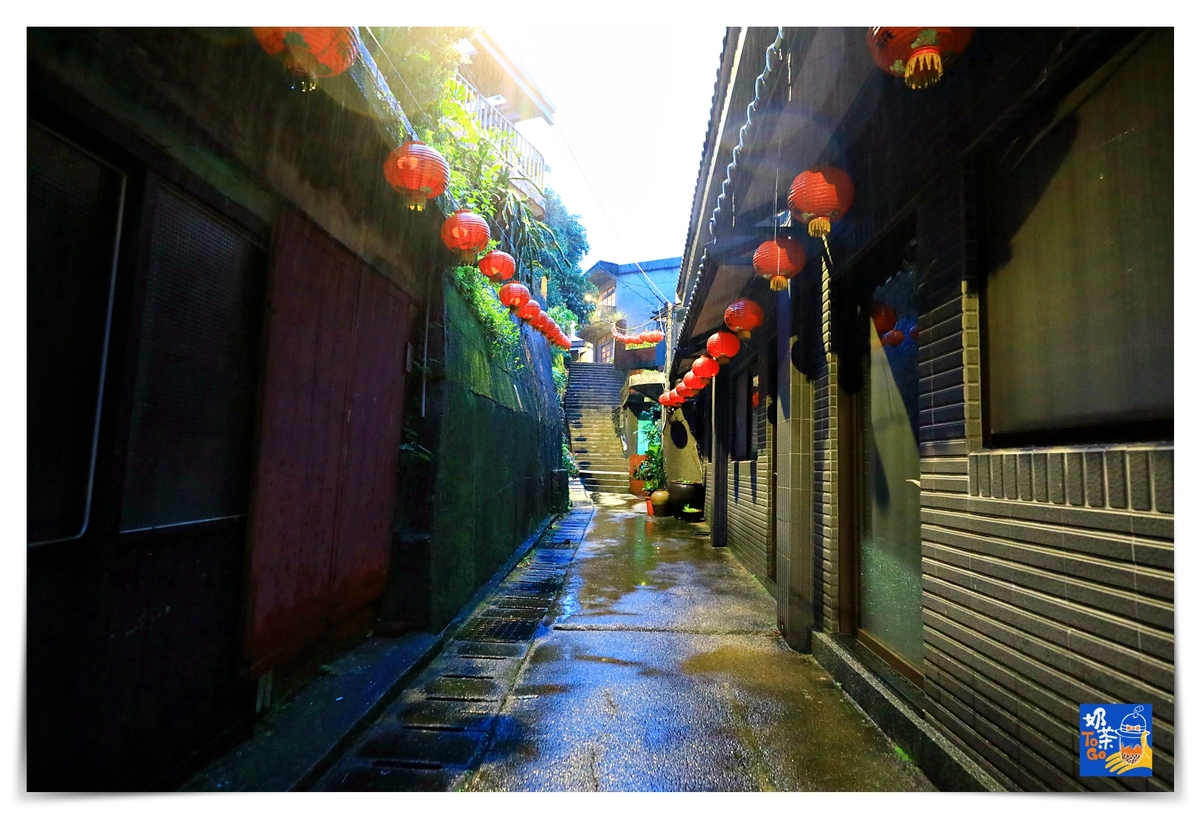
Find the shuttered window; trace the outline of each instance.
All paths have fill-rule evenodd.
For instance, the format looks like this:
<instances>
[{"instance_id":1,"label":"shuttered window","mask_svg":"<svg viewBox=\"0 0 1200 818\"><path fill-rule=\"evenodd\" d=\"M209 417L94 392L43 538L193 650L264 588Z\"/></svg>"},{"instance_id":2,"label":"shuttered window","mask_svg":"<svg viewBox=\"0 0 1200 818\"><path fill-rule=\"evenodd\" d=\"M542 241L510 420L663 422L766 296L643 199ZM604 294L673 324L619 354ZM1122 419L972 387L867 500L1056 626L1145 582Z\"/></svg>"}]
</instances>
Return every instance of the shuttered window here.
<instances>
[{"instance_id":1,"label":"shuttered window","mask_svg":"<svg viewBox=\"0 0 1200 818\"><path fill-rule=\"evenodd\" d=\"M983 198L986 274L984 295L989 423L995 444L1081 442L1171 436L1173 409L1173 32L1159 29L1129 47L1067 97L1055 111L1003 147L985 166Z\"/></svg>"},{"instance_id":2,"label":"shuttered window","mask_svg":"<svg viewBox=\"0 0 1200 818\"><path fill-rule=\"evenodd\" d=\"M27 541L34 543L79 536L86 527L95 459L95 447L124 184L123 174L40 126L30 123L27 130L27 342L28 346L27 413Z\"/></svg>"},{"instance_id":3,"label":"shuttered window","mask_svg":"<svg viewBox=\"0 0 1200 818\"><path fill-rule=\"evenodd\" d=\"M145 299L140 324L122 516L122 530L135 530L245 514L249 488L252 425L257 392L256 363L266 253L232 225L179 193L162 186L155 197L149 260L145 276Z\"/></svg>"}]
</instances>

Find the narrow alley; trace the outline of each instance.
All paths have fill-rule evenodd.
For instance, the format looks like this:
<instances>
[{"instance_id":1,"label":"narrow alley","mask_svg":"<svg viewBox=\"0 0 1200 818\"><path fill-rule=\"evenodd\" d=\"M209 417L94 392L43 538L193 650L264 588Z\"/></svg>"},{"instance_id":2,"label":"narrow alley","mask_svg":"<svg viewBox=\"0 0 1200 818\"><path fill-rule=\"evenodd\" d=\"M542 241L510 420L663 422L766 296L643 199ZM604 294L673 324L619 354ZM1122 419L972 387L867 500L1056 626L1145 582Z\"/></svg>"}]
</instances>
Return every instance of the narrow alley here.
<instances>
[{"instance_id":1,"label":"narrow alley","mask_svg":"<svg viewBox=\"0 0 1200 818\"><path fill-rule=\"evenodd\" d=\"M495 791L688 791L933 790L932 786L813 660L788 648L774 627L774 601L727 550L711 548L705 525L647 516L632 497L600 494L595 505L577 490L577 506L488 597L432 663L316 787L323 789L380 790L431 789ZM495 621L515 625L507 630L487 626Z\"/></svg>"},{"instance_id":2,"label":"narrow alley","mask_svg":"<svg viewBox=\"0 0 1200 818\"><path fill-rule=\"evenodd\" d=\"M602 28L508 15L516 22L485 26L180 27L151 25L26 28L26 250L25 553L19 773L28 792L1126 792L1166 799L1176 791L1174 212L1174 29L1170 27L961 27L726 26L714 18Z\"/></svg>"}]
</instances>

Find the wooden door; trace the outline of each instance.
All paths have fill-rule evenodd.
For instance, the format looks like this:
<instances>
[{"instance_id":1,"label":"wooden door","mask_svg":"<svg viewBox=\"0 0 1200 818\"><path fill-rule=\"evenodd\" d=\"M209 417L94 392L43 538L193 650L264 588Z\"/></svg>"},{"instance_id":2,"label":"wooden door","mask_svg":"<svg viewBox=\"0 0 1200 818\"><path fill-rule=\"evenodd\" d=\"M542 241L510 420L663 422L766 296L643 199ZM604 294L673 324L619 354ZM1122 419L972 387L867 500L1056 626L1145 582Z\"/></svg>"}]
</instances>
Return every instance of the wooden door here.
<instances>
[{"instance_id":1,"label":"wooden door","mask_svg":"<svg viewBox=\"0 0 1200 818\"><path fill-rule=\"evenodd\" d=\"M383 592L389 558L404 378L404 353L408 338L410 298L303 217L289 211L280 220L269 287L267 360L250 540L247 650L256 676L305 649L331 623L359 609Z\"/></svg>"}]
</instances>

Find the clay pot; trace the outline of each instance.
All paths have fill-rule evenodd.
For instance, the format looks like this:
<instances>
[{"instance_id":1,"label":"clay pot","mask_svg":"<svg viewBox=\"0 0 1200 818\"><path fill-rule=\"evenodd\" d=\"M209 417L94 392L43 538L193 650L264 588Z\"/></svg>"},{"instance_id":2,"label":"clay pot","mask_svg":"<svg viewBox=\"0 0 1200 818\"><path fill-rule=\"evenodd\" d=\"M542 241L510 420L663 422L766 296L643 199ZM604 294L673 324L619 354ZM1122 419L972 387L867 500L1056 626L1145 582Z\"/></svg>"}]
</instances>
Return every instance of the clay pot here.
<instances>
[{"instance_id":1,"label":"clay pot","mask_svg":"<svg viewBox=\"0 0 1200 818\"><path fill-rule=\"evenodd\" d=\"M670 495L668 491L664 489L659 489L651 494L650 499L653 508L654 516L668 516L669 512L668 510L670 499Z\"/></svg>"}]
</instances>

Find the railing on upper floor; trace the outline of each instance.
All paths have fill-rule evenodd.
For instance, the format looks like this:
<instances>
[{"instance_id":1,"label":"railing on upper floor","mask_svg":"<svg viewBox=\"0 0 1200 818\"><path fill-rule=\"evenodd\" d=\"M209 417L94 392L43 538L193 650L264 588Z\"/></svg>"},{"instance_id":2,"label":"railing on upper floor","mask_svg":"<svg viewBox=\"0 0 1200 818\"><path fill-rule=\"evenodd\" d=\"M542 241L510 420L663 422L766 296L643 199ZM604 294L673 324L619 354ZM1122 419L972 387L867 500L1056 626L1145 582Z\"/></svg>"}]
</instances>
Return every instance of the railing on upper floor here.
<instances>
[{"instance_id":1,"label":"railing on upper floor","mask_svg":"<svg viewBox=\"0 0 1200 818\"><path fill-rule=\"evenodd\" d=\"M544 210L545 198L543 193L545 166L545 160L541 153L516 130L515 126L468 81L459 74L454 80L464 90L466 97L465 107L481 124L485 129L493 129L506 135L501 146L504 159L514 171L510 182L516 189L530 198L540 209Z\"/></svg>"}]
</instances>

